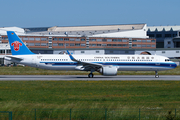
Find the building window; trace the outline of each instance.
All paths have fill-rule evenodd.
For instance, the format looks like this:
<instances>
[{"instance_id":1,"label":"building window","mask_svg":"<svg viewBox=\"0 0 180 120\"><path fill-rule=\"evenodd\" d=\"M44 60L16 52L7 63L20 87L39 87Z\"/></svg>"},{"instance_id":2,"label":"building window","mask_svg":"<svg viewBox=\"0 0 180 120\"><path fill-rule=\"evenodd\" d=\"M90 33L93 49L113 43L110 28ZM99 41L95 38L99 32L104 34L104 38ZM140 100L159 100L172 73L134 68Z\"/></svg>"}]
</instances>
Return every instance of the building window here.
<instances>
[{"instance_id":1,"label":"building window","mask_svg":"<svg viewBox=\"0 0 180 120\"><path fill-rule=\"evenodd\" d=\"M7 50L7 53L11 53L11 50Z\"/></svg>"},{"instance_id":2,"label":"building window","mask_svg":"<svg viewBox=\"0 0 180 120\"><path fill-rule=\"evenodd\" d=\"M8 40L8 37L2 37L3 40Z\"/></svg>"},{"instance_id":3,"label":"building window","mask_svg":"<svg viewBox=\"0 0 180 120\"><path fill-rule=\"evenodd\" d=\"M97 44L97 46L101 46L101 44Z\"/></svg>"},{"instance_id":4,"label":"building window","mask_svg":"<svg viewBox=\"0 0 180 120\"><path fill-rule=\"evenodd\" d=\"M165 53L165 51L162 51L162 53Z\"/></svg>"},{"instance_id":5,"label":"building window","mask_svg":"<svg viewBox=\"0 0 180 120\"><path fill-rule=\"evenodd\" d=\"M165 34L165 37L171 37L171 34Z\"/></svg>"},{"instance_id":6,"label":"building window","mask_svg":"<svg viewBox=\"0 0 180 120\"><path fill-rule=\"evenodd\" d=\"M103 40L101 39L97 39L97 42L101 42Z\"/></svg>"},{"instance_id":7,"label":"building window","mask_svg":"<svg viewBox=\"0 0 180 120\"><path fill-rule=\"evenodd\" d=\"M147 40L147 42L151 42L151 40Z\"/></svg>"},{"instance_id":8,"label":"building window","mask_svg":"<svg viewBox=\"0 0 180 120\"><path fill-rule=\"evenodd\" d=\"M132 40L132 42L137 42L137 40Z\"/></svg>"},{"instance_id":9,"label":"building window","mask_svg":"<svg viewBox=\"0 0 180 120\"><path fill-rule=\"evenodd\" d=\"M48 39L46 38L41 38L41 41L46 41Z\"/></svg>"},{"instance_id":10,"label":"building window","mask_svg":"<svg viewBox=\"0 0 180 120\"><path fill-rule=\"evenodd\" d=\"M85 46L85 44L81 44L81 46Z\"/></svg>"},{"instance_id":11,"label":"building window","mask_svg":"<svg viewBox=\"0 0 180 120\"><path fill-rule=\"evenodd\" d=\"M117 46L122 46L122 44L118 44Z\"/></svg>"},{"instance_id":12,"label":"building window","mask_svg":"<svg viewBox=\"0 0 180 120\"><path fill-rule=\"evenodd\" d=\"M45 43L41 43L41 46L47 46L47 44Z\"/></svg>"},{"instance_id":13,"label":"building window","mask_svg":"<svg viewBox=\"0 0 180 120\"><path fill-rule=\"evenodd\" d=\"M0 53L5 53L5 50L0 50Z\"/></svg>"},{"instance_id":14,"label":"building window","mask_svg":"<svg viewBox=\"0 0 180 120\"><path fill-rule=\"evenodd\" d=\"M137 47L141 47L142 46L138 44Z\"/></svg>"},{"instance_id":15,"label":"building window","mask_svg":"<svg viewBox=\"0 0 180 120\"><path fill-rule=\"evenodd\" d=\"M127 42L127 40L125 39L123 39L122 42Z\"/></svg>"},{"instance_id":16,"label":"building window","mask_svg":"<svg viewBox=\"0 0 180 120\"><path fill-rule=\"evenodd\" d=\"M85 51L81 51L81 53L85 53Z\"/></svg>"},{"instance_id":17,"label":"building window","mask_svg":"<svg viewBox=\"0 0 180 120\"><path fill-rule=\"evenodd\" d=\"M64 41L69 41L69 38L64 38Z\"/></svg>"},{"instance_id":18,"label":"building window","mask_svg":"<svg viewBox=\"0 0 180 120\"><path fill-rule=\"evenodd\" d=\"M70 43L70 46L74 46L74 43Z\"/></svg>"},{"instance_id":19,"label":"building window","mask_svg":"<svg viewBox=\"0 0 180 120\"><path fill-rule=\"evenodd\" d=\"M107 39L107 42L112 42L112 39Z\"/></svg>"},{"instance_id":20,"label":"building window","mask_svg":"<svg viewBox=\"0 0 180 120\"><path fill-rule=\"evenodd\" d=\"M90 41L96 41L96 39L90 39Z\"/></svg>"},{"instance_id":21,"label":"building window","mask_svg":"<svg viewBox=\"0 0 180 120\"><path fill-rule=\"evenodd\" d=\"M28 46L34 46L34 43L28 43Z\"/></svg>"},{"instance_id":22,"label":"building window","mask_svg":"<svg viewBox=\"0 0 180 120\"><path fill-rule=\"evenodd\" d=\"M150 46L153 47L155 47L155 45Z\"/></svg>"},{"instance_id":23,"label":"building window","mask_svg":"<svg viewBox=\"0 0 180 120\"><path fill-rule=\"evenodd\" d=\"M53 46L58 46L58 44L57 43L53 43Z\"/></svg>"},{"instance_id":24,"label":"building window","mask_svg":"<svg viewBox=\"0 0 180 120\"><path fill-rule=\"evenodd\" d=\"M103 43L104 42L108 41L106 39L102 39Z\"/></svg>"},{"instance_id":25,"label":"building window","mask_svg":"<svg viewBox=\"0 0 180 120\"><path fill-rule=\"evenodd\" d=\"M40 41L40 38L35 38L36 41Z\"/></svg>"},{"instance_id":26,"label":"building window","mask_svg":"<svg viewBox=\"0 0 180 120\"><path fill-rule=\"evenodd\" d=\"M106 46L106 44L102 44L102 46Z\"/></svg>"},{"instance_id":27,"label":"building window","mask_svg":"<svg viewBox=\"0 0 180 120\"><path fill-rule=\"evenodd\" d=\"M40 43L35 43L35 46L40 46Z\"/></svg>"},{"instance_id":28,"label":"building window","mask_svg":"<svg viewBox=\"0 0 180 120\"><path fill-rule=\"evenodd\" d=\"M122 39L119 39L116 41L121 42L122 42Z\"/></svg>"},{"instance_id":29,"label":"building window","mask_svg":"<svg viewBox=\"0 0 180 120\"><path fill-rule=\"evenodd\" d=\"M99 51L96 51L96 53L99 53Z\"/></svg>"},{"instance_id":30,"label":"building window","mask_svg":"<svg viewBox=\"0 0 180 120\"><path fill-rule=\"evenodd\" d=\"M146 40L142 40L142 42L146 42Z\"/></svg>"},{"instance_id":31,"label":"building window","mask_svg":"<svg viewBox=\"0 0 180 120\"><path fill-rule=\"evenodd\" d=\"M117 42L117 39L112 39L112 42Z\"/></svg>"},{"instance_id":32,"label":"building window","mask_svg":"<svg viewBox=\"0 0 180 120\"><path fill-rule=\"evenodd\" d=\"M80 39L76 39L76 41L80 41Z\"/></svg>"},{"instance_id":33,"label":"building window","mask_svg":"<svg viewBox=\"0 0 180 120\"><path fill-rule=\"evenodd\" d=\"M137 42L141 42L141 40L137 40Z\"/></svg>"},{"instance_id":34,"label":"building window","mask_svg":"<svg viewBox=\"0 0 180 120\"><path fill-rule=\"evenodd\" d=\"M63 46L63 43L60 43L57 45L62 46Z\"/></svg>"},{"instance_id":35,"label":"building window","mask_svg":"<svg viewBox=\"0 0 180 120\"><path fill-rule=\"evenodd\" d=\"M150 38L154 38L154 34L150 34L148 35Z\"/></svg>"},{"instance_id":36,"label":"building window","mask_svg":"<svg viewBox=\"0 0 180 120\"><path fill-rule=\"evenodd\" d=\"M74 41L74 38L70 38L70 41Z\"/></svg>"},{"instance_id":37,"label":"building window","mask_svg":"<svg viewBox=\"0 0 180 120\"><path fill-rule=\"evenodd\" d=\"M179 53L179 51L176 51L176 53Z\"/></svg>"},{"instance_id":38,"label":"building window","mask_svg":"<svg viewBox=\"0 0 180 120\"><path fill-rule=\"evenodd\" d=\"M127 47L127 44L123 44L123 47Z\"/></svg>"},{"instance_id":39,"label":"building window","mask_svg":"<svg viewBox=\"0 0 180 120\"><path fill-rule=\"evenodd\" d=\"M23 38L23 40L28 40L28 38Z\"/></svg>"},{"instance_id":40,"label":"building window","mask_svg":"<svg viewBox=\"0 0 180 120\"><path fill-rule=\"evenodd\" d=\"M59 41L63 41L63 38L59 38Z\"/></svg>"},{"instance_id":41,"label":"building window","mask_svg":"<svg viewBox=\"0 0 180 120\"><path fill-rule=\"evenodd\" d=\"M52 47L52 43L47 44L50 46L48 47Z\"/></svg>"},{"instance_id":42,"label":"building window","mask_svg":"<svg viewBox=\"0 0 180 120\"><path fill-rule=\"evenodd\" d=\"M142 45L142 47L146 47L146 45Z\"/></svg>"},{"instance_id":43,"label":"building window","mask_svg":"<svg viewBox=\"0 0 180 120\"><path fill-rule=\"evenodd\" d=\"M80 44L78 43L76 43L75 46L80 46Z\"/></svg>"},{"instance_id":44,"label":"building window","mask_svg":"<svg viewBox=\"0 0 180 120\"><path fill-rule=\"evenodd\" d=\"M155 42L155 40L150 41L153 42Z\"/></svg>"},{"instance_id":45,"label":"building window","mask_svg":"<svg viewBox=\"0 0 180 120\"><path fill-rule=\"evenodd\" d=\"M147 47L151 47L151 45L146 45Z\"/></svg>"},{"instance_id":46,"label":"building window","mask_svg":"<svg viewBox=\"0 0 180 120\"><path fill-rule=\"evenodd\" d=\"M92 46L96 46L96 44L92 44Z\"/></svg>"},{"instance_id":47,"label":"building window","mask_svg":"<svg viewBox=\"0 0 180 120\"><path fill-rule=\"evenodd\" d=\"M85 39L81 39L81 41L85 41Z\"/></svg>"},{"instance_id":48,"label":"building window","mask_svg":"<svg viewBox=\"0 0 180 120\"><path fill-rule=\"evenodd\" d=\"M107 44L107 46L111 46L111 44Z\"/></svg>"},{"instance_id":49,"label":"building window","mask_svg":"<svg viewBox=\"0 0 180 120\"><path fill-rule=\"evenodd\" d=\"M136 47L137 45L136 44L132 44L132 47Z\"/></svg>"},{"instance_id":50,"label":"building window","mask_svg":"<svg viewBox=\"0 0 180 120\"><path fill-rule=\"evenodd\" d=\"M29 38L29 40L34 40L34 38Z\"/></svg>"},{"instance_id":51,"label":"building window","mask_svg":"<svg viewBox=\"0 0 180 120\"><path fill-rule=\"evenodd\" d=\"M162 34L158 34L157 33L156 38L161 38L162 36Z\"/></svg>"},{"instance_id":52,"label":"building window","mask_svg":"<svg viewBox=\"0 0 180 120\"><path fill-rule=\"evenodd\" d=\"M54 41L57 41L57 38L53 38Z\"/></svg>"}]
</instances>

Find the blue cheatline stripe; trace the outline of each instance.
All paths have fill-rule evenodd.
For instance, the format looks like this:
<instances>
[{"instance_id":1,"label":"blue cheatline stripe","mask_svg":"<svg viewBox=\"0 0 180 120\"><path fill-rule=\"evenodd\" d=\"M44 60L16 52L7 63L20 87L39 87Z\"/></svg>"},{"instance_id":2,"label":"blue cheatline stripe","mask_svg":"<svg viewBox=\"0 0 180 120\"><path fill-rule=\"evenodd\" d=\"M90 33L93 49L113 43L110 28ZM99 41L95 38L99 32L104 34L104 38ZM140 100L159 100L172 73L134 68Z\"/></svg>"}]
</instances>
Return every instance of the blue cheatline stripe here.
<instances>
[{"instance_id":1,"label":"blue cheatline stripe","mask_svg":"<svg viewBox=\"0 0 180 120\"><path fill-rule=\"evenodd\" d=\"M161 67L174 68L178 66L174 63L160 63L158 64L153 62L151 63L141 63L137 62L139 63L135 62L137 63L123 62L115 62L117 63L111 62L106 63L100 62L92 62L94 63L103 64L101 65L106 65L121 66L133 66L131 67L136 66L142 66L146 67L144 66L153 67ZM50 64L54 66L65 66L63 65L70 66L76 66L77 64L77 62L39 62L41 63L45 63L46 65Z\"/></svg>"}]
</instances>

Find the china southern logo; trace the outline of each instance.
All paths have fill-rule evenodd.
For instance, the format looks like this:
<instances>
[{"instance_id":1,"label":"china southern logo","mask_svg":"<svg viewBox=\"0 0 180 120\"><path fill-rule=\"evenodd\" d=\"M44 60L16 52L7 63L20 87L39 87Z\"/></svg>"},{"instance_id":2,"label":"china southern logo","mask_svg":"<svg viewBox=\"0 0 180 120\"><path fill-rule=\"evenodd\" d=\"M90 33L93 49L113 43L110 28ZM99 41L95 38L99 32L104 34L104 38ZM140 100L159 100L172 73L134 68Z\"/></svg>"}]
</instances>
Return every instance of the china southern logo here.
<instances>
[{"instance_id":1,"label":"china southern logo","mask_svg":"<svg viewBox=\"0 0 180 120\"><path fill-rule=\"evenodd\" d=\"M18 47L23 46L21 45L23 44L18 41L13 41L15 42L11 43L11 46L14 46L14 50L17 51L19 51L20 48Z\"/></svg>"}]
</instances>

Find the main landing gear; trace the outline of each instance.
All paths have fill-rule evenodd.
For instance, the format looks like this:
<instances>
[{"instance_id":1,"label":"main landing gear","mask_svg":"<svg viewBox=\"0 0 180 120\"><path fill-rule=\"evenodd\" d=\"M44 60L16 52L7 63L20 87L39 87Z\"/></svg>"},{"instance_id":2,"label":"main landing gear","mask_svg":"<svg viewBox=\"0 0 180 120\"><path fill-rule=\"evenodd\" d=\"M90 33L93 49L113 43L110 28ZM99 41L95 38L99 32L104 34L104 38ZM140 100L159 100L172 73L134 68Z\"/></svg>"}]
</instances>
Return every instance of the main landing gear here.
<instances>
[{"instance_id":1,"label":"main landing gear","mask_svg":"<svg viewBox=\"0 0 180 120\"><path fill-rule=\"evenodd\" d=\"M89 73L88 76L89 78L93 78L94 77L93 73Z\"/></svg>"},{"instance_id":2,"label":"main landing gear","mask_svg":"<svg viewBox=\"0 0 180 120\"><path fill-rule=\"evenodd\" d=\"M155 71L155 78L159 78L158 71Z\"/></svg>"}]
</instances>

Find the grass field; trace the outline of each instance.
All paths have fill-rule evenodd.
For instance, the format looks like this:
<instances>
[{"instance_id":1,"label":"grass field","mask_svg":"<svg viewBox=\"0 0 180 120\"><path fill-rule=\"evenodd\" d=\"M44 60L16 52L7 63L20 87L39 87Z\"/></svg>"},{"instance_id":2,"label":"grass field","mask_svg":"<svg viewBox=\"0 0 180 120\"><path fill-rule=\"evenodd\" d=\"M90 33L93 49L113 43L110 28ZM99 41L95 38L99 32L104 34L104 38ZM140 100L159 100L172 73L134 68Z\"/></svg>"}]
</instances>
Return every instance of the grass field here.
<instances>
[{"instance_id":1,"label":"grass field","mask_svg":"<svg viewBox=\"0 0 180 120\"><path fill-rule=\"evenodd\" d=\"M134 111L137 116L139 108L143 110L166 110L165 113L170 110L174 110L175 108L180 111L180 81L0 81L0 111L30 111L36 109L49 109L51 108L56 110L60 109L62 110L66 110L68 115L69 109L83 110L79 114L83 112L84 110L101 109L104 114L104 109L112 110L114 111L123 110L125 111L117 114L119 114L126 116ZM18 115L13 115L18 119L26 113L24 112ZM164 113L161 114L157 113L161 116L165 116ZM43 113L47 116L47 114Z\"/></svg>"},{"instance_id":2,"label":"grass field","mask_svg":"<svg viewBox=\"0 0 180 120\"><path fill-rule=\"evenodd\" d=\"M27 67L18 66L16 67L0 67L0 75L88 75L89 73L90 72L76 71L59 71L51 70L47 70L36 68L25 66ZM118 75L153 75L156 73L153 71L118 71ZM162 71L157 72L161 75L180 75L180 66L179 66L176 68L171 70L163 71ZM95 76L96 75L100 73L94 72Z\"/></svg>"},{"instance_id":3,"label":"grass field","mask_svg":"<svg viewBox=\"0 0 180 120\"><path fill-rule=\"evenodd\" d=\"M0 111L13 111L13 120L30 120L30 118L33 120L35 115L38 116L36 120L42 119L47 120L49 118L53 118L53 120L60 118L64 120L69 119L70 113L72 114L72 120L79 119L84 119L91 118L92 120L96 118L97 120L101 119L105 119L105 115L110 119L118 120L121 119L139 119L140 115L144 119L165 119L169 111L173 111L174 116L176 110L176 115L180 117L180 81L113 81L53 81L49 81L0 81ZM73 71L58 71L44 70L36 68L28 67L19 67L0 67L0 74L3 75L83 75L87 75L87 72ZM122 71L117 73L120 75L154 75L154 72L148 72L140 71L136 72L130 71ZM180 67L176 67L178 68L172 70L159 72L160 75L180 75ZM0 119L4 117L0 112Z\"/></svg>"}]
</instances>

